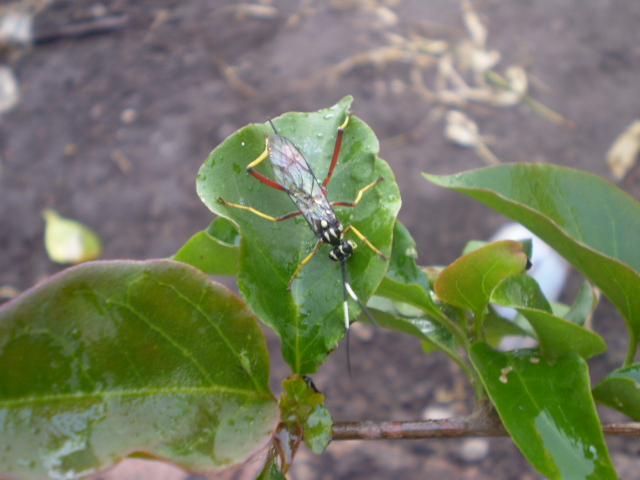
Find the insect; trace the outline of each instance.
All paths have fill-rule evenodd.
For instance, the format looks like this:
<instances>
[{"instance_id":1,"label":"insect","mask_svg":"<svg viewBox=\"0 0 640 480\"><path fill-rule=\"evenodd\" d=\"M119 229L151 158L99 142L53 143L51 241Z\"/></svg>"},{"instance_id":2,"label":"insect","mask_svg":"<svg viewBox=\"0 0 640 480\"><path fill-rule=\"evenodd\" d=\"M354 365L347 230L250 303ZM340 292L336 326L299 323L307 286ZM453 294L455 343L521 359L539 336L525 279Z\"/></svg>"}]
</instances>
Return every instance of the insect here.
<instances>
[{"instance_id":1,"label":"insect","mask_svg":"<svg viewBox=\"0 0 640 480\"><path fill-rule=\"evenodd\" d=\"M288 290L298 274L317 252L324 242L332 247L328 257L341 263L344 300L343 306L345 327L348 333L349 321L347 294L354 299L375 325L375 321L366 307L357 296L348 282L346 262L351 256L357 245L353 240L345 240L345 235L351 231L381 257L387 259L385 255L372 244L361 232L351 225L343 227L332 207L336 206L355 207L360 201L364 193L385 179L381 177L359 190L354 202L329 202L327 196L327 186L332 176L339 157L345 129L350 119L350 112L344 122L338 129L331 163L326 177L322 183L319 182L305 157L291 141L279 133L272 121L268 119L275 134L267 138L265 149L261 155L247 166L247 170L252 176L269 186L287 193L299 211L276 217L270 216L250 206L230 203L218 196L218 201L225 205L246 210L270 221L279 222L301 215L305 218L318 239L314 248L301 262L289 280ZM276 179L274 181L253 169L268 157Z\"/></svg>"}]
</instances>

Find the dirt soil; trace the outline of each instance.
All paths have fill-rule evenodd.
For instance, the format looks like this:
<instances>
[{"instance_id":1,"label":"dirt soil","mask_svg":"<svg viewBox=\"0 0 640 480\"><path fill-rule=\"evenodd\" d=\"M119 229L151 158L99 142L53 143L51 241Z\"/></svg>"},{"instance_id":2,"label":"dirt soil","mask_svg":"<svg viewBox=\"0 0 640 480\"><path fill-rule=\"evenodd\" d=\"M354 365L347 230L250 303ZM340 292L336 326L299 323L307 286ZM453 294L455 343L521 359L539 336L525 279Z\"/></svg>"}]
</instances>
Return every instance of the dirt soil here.
<instances>
[{"instance_id":1,"label":"dirt soil","mask_svg":"<svg viewBox=\"0 0 640 480\"><path fill-rule=\"evenodd\" d=\"M411 32L455 43L468 36L461 19L459 2L448 0L345 1L275 0L242 16L232 0L74 0L55 0L36 17L36 32L60 30L79 22L125 15L125 28L69 38L46 38L28 50L4 52L5 61L16 71L23 97L16 108L0 118L0 285L22 290L63 268L48 259L43 246L42 208L51 207L94 228L104 240L104 259L169 257L194 233L206 227L213 217L196 195L195 180L198 169L213 148L239 127L290 111L310 111L331 106L346 94L354 95L354 112L369 124L381 140L381 156L391 164L404 197L400 217L418 243L421 264L447 264L457 257L468 239L488 237L506 219L471 200L427 183L419 172L449 174L485 165L474 152L445 141L443 120L421 129L435 105L411 86L411 61L354 63L337 75L327 75L327 69L391 43L390 33L407 38ZM524 66L529 75L531 96L576 123L574 129L550 121L524 105L501 109L472 104L463 108L479 124L481 132L494 138L489 148L503 161L547 162L574 167L611 178L604 156L611 142L640 113L640 3L636 0L480 0L473 3L488 31L488 46L503 55L496 72L511 64ZM435 414L456 415L468 413L470 390L461 374L440 353L424 356L417 341L390 333L378 334L361 327L351 340L355 378L349 379L340 348L313 377L336 420L407 420ZM291 479L541 479L508 438L483 440L436 440L393 442L334 442L321 457L302 450L290 473ZM621 363L626 347L624 322L605 300L596 313L595 327L610 344L609 351L592 361L594 380ZM640 439L608 438L611 453L623 479L640 479ZM187 476L171 467L137 460L125 462L101 478L178 479ZM278 341L269 333L269 343L274 356L274 392L288 371L279 358ZM620 185L637 199L640 195L640 177L633 172ZM226 474L226 478L252 478L258 464ZM569 283L565 299L570 302L581 280L575 274ZM622 419L611 410L601 409L605 421Z\"/></svg>"}]
</instances>

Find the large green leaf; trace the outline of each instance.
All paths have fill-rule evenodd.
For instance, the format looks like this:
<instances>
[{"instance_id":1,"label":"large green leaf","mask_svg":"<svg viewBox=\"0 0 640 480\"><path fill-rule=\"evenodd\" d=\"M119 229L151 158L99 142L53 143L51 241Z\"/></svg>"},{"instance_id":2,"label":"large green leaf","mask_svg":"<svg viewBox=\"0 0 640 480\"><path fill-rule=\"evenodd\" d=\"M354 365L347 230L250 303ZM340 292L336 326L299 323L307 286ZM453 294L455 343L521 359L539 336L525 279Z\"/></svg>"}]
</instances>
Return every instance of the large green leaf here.
<instances>
[{"instance_id":1,"label":"large green leaf","mask_svg":"<svg viewBox=\"0 0 640 480\"><path fill-rule=\"evenodd\" d=\"M171 259L189 264L211 275L235 275L239 256L240 235L234 225L228 220L222 217L218 217L211 223L207 229L193 235L187 242Z\"/></svg>"},{"instance_id":2,"label":"large green leaf","mask_svg":"<svg viewBox=\"0 0 640 480\"><path fill-rule=\"evenodd\" d=\"M221 196L225 201L252 207L272 216L280 216L297 210L288 195L257 180L247 173L246 167L262 153L265 147L265 135L273 134L269 123L249 125L235 133L213 151L199 172L197 184L198 193L205 204L215 213L231 219L239 226L242 236L237 280L242 295L259 319L274 329L282 340L284 358L296 374L313 373L344 334L342 275L339 264L328 259L329 248L325 245L302 269L289 292L286 285L299 264L313 249L317 238L302 217L276 223L242 209L223 205L216 199ZM377 139L369 127L353 116L346 128L340 158L328 188L330 201L353 201L360 189L382 176L386 179L364 194L356 208L336 207L336 212L345 225L353 225L383 252L390 253L393 224L400 205L399 192L392 173L387 164L376 156L379 147ZM303 152L320 181L326 176L334 148L337 128L344 121L352 99L347 97L333 107L314 113L288 113L273 120L280 133L290 139ZM348 274L354 290L364 302L372 294L384 275L388 263L350 233L347 235L361 245L347 264ZM273 179L270 166L266 160L255 169ZM355 318L359 311L358 305L350 300L350 318Z\"/></svg>"},{"instance_id":3,"label":"large green leaf","mask_svg":"<svg viewBox=\"0 0 640 480\"><path fill-rule=\"evenodd\" d=\"M618 308L626 320L632 339L626 362L632 362L640 335L640 294L640 251L636 242L640 234L640 204L613 184L592 174L553 165L527 164L508 164L471 171L451 176L425 175L431 182L454 189L473 197L522 224L550 245L599 288Z\"/></svg>"},{"instance_id":4,"label":"large green leaf","mask_svg":"<svg viewBox=\"0 0 640 480\"><path fill-rule=\"evenodd\" d=\"M205 473L239 464L268 442L278 422L278 407L268 388L269 360L263 333L248 309L224 287L214 284L200 271L178 262L163 260L142 262L122 261L88 263L63 271L0 308L0 475L24 479L59 478L72 479L92 474L109 467L131 453L138 452L168 460L188 470Z\"/></svg>"},{"instance_id":5,"label":"large green leaf","mask_svg":"<svg viewBox=\"0 0 640 480\"><path fill-rule=\"evenodd\" d=\"M602 337L587 329L568 320L556 316L551 313L551 307L542 292L536 280L525 274L506 277L493 291L491 297L491 302L510 308L514 308L525 317L535 331L540 342L541 353L549 360L553 360L568 353L575 352L587 359L605 351L607 347Z\"/></svg>"},{"instance_id":6,"label":"large green leaf","mask_svg":"<svg viewBox=\"0 0 640 480\"><path fill-rule=\"evenodd\" d=\"M635 422L640 421L640 364L636 363L629 366L614 371L605 377L593 390L593 394L596 401L603 404L620 411L631 417Z\"/></svg>"},{"instance_id":7,"label":"large green leaf","mask_svg":"<svg viewBox=\"0 0 640 480\"><path fill-rule=\"evenodd\" d=\"M544 475L553 480L609 480L617 478L609 456L590 391L588 369L584 360L575 353L558 358L555 362L549 362L535 354L509 354L497 352L485 343L475 343L470 350L471 360L481 376L486 389L506 428L526 458Z\"/></svg>"}]
</instances>

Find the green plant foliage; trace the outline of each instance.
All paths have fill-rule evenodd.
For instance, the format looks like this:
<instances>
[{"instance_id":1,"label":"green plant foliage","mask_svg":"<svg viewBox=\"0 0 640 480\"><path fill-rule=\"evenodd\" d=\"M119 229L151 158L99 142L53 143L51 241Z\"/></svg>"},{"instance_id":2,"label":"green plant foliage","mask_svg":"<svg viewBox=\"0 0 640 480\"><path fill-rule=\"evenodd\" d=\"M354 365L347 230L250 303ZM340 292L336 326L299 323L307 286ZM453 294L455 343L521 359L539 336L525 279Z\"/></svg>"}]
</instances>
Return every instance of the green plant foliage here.
<instances>
[{"instance_id":1,"label":"green plant foliage","mask_svg":"<svg viewBox=\"0 0 640 480\"><path fill-rule=\"evenodd\" d=\"M389 267L383 280L376 291L376 295L400 302L407 303L422 310L436 320L443 315L431 298L429 291L429 280L425 271L417 266L416 262L417 254L416 244L409 231L397 220L394 226L392 252Z\"/></svg>"},{"instance_id":2,"label":"green plant foliage","mask_svg":"<svg viewBox=\"0 0 640 480\"><path fill-rule=\"evenodd\" d=\"M640 336L640 279L640 251L637 246L637 239L640 233L640 203L606 180L591 174L559 166L542 164L508 164L476 170L450 176L424 175L432 182L467 194L522 224L555 249L604 293L621 312L626 320L631 336L631 343L627 358L627 364L633 361Z\"/></svg>"},{"instance_id":3,"label":"green plant foliage","mask_svg":"<svg viewBox=\"0 0 640 480\"><path fill-rule=\"evenodd\" d=\"M522 250L522 243L506 240L488 244L461 257L442 271L434 284L434 290L440 299L452 305L469 309L473 312L476 319L483 318L493 289L504 277L525 271L527 263L527 256Z\"/></svg>"},{"instance_id":4,"label":"green plant foliage","mask_svg":"<svg viewBox=\"0 0 640 480\"><path fill-rule=\"evenodd\" d=\"M0 475L24 479L58 478L75 479L101 471L134 452L165 459L191 471L209 473L243 462L268 442L279 420L277 405L268 388L269 362L264 336L254 317L235 296L190 266L166 260L142 262L120 261L88 263L69 269L40 284L0 308Z\"/></svg>"},{"instance_id":5,"label":"green plant foliage","mask_svg":"<svg viewBox=\"0 0 640 480\"><path fill-rule=\"evenodd\" d=\"M636 363L629 366L614 371L605 377L593 390L593 395L596 401L622 412L630 417L635 421L640 421L640 364Z\"/></svg>"},{"instance_id":6,"label":"green plant foliage","mask_svg":"<svg viewBox=\"0 0 640 480\"><path fill-rule=\"evenodd\" d=\"M588 318L594 311L598 303L598 299L593 290L592 286L586 281L584 281L573 304L569 310L564 314L563 318L578 325L583 326Z\"/></svg>"},{"instance_id":7,"label":"green plant foliage","mask_svg":"<svg viewBox=\"0 0 640 480\"><path fill-rule=\"evenodd\" d=\"M480 374L485 387L506 428L524 455L543 475L553 480L609 480L617 478L608 453L590 391L588 369L584 360L574 353L559 358L552 363L534 353L521 352L517 354L499 353L483 342L472 345L470 353L472 362Z\"/></svg>"},{"instance_id":8,"label":"green plant foliage","mask_svg":"<svg viewBox=\"0 0 640 480\"><path fill-rule=\"evenodd\" d=\"M275 460L275 456L269 458L265 465L255 480L286 480L286 478L279 467L277 465Z\"/></svg>"},{"instance_id":9,"label":"green plant foliage","mask_svg":"<svg viewBox=\"0 0 640 480\"><path fill-rule=\"evenodd\" d=\"M230 219L237 224L242 235L237 281L244 299L260 320L274 329L281 338L284 357L296 374L313 373L344 334L342 277L339 264L328 259L329 247L323 246L301 271L289 291L286 285L300 263L314 248L317 238L302 217L275 223L245 210L224 205L218 202L218 196L229 202L253 207L269 215L278 216L293 212L296 208L287 194L262 183L247 173L246 167L264 151L266 135L273 135L269 123L249 125L232 135L213 151L200 170L197 182L198 195L213 212ZM340 158L328 188L330 201L353 201L360 189L382 176L386 179L364 194L356 208L336 207L336 212L345 225L352 224L383 252L390 253L394 221L400 206L399 192L392 173L387 164L377 157L378 141L369 127L354 116L346 127ZM328 170L335 143L337 128L344 121L352 99L347 97L333 107L313 113L287 113L273 120L280 133L290 139L303 152L321 182ZM348 263L348 272L353 289L364 302L368 299L385 275L387 262L352 235L360 246ZM273 178L269 161L264 161L255 170ZM353 319L359 312L358 305L350 300L350 312Z\"/></svg>"},{"instance_id":10,"label":"green plant foliage","mask_svg":"<svg viewBox=\"0 0 640 480\"><path fill-rule=\"evenodd\" d=\"M378 303L372 313L380 326L398 331L415 337L428 343L445 352L449 356L462 360L455 348L454 338L451 332L445 328L442 324L434 321L429 318L419 317L408 318L400 316L397 312L378 310L380 306Z\"/></svg>"},{"instance_id":11,"label":"green plant foliage","mask_svg":"<svg viewBox=\"0 0 640 480\"><path fill-rule=\"evenodd\" d=\"M294 375L282 382L284 390L282 394L280 403L281 411L281 428L287 429L291 433L288 438L296 438L295 432L299 432L308 448L315 453L321 453L325 450L332 438L332 427L333 421L330 414L324 404L324 395L317 391L309 379L298 375Z\"/></svg>"},{"instance_id":12,"label":"green plant foliage","mask_svg":"<svg viewBox=\"0 0 640 480\"><path fill-rule=\"evenodd\" d=\"M207 229L197 233L193 236L187 242L171 259L191 265L210 275L236 275L239 256L240 234L230 221L222 217L218 217L211 223Z\"/></svg>"},{"instance_id":13,"label":"green plant foliage","mask_svg":"<svg viewBox=\"0 0 640 480\"><path fill-rule=\"evenodd\" d=\"M600 336L575 323L556 316L551 313L551 308L535 279L527 275L522 274L508 277L496 287L491 296L491 302L507 307L516 309L520 314L524 316L535 331L540 343L541 354L549 360L553 360L568 353L575 352L587 359L606 350L606 344Z\"/></svg>"}]
</instances>

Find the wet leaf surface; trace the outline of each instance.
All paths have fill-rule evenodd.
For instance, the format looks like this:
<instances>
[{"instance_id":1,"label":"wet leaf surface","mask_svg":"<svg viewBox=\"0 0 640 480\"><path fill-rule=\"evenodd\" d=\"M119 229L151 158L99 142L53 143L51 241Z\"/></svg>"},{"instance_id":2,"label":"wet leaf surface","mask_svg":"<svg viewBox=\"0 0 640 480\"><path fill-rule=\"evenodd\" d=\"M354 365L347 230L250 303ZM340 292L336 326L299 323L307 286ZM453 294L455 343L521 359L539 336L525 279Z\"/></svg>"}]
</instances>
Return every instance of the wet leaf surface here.
<instances>
[{"instance_id":1,"label":"wet leaf surface","mask_svg":"<svg viewBox=\"0 0 640 480\"><path fill-rule=\"evenodd\" d=\"M191 471L206 473L241 463L268 442L278 421L278 408L268 388L269 360L264 337L254 317L236 297L194 268L175 262L163 260L142 262L122 261L88 263L67 270L34 287L0 309L0 471L12 478L77 478L103 470L135 451L165 459Z\"/></svg>"},{"instance_id":2,"label":"wet leaf surface","mask_svg":"<svg viewBox=\"0 0 640 480\"><path fill-rule=\"evenodd\" d=\"M617 478L606 447L590 389L587 365L581 357L574 353L559 358L554 362L549 362L535 353L523 351L517 354L499 353L484 343L477 343L471 347L471 360L480 374L485 387L507 430L524 455L542 474L551 479L597 479L608 480Z\"/></svg>"},{"instance_id":3,"label":"wet leaf surface","mask_svg":"<svg viewBox=\"0 0 640 480\"><path fill-rule=\"evenodd\" d=\"M302 216L280 222L273 222L245 210L223 205L216 200L221 196L225 201L252 207L272 216L280 216L297 210L286 193L275 189L259 181L246 172L246 167L265 150L265 136L274 134L270 124L251 124L235 133L214 150L200 170L197 183L198 195L213 212L230 219L237 224L242 235L237 281L244 299L261 321L273 328L281 338L284 357L296 374L313 373L344 335L343 298L342 276L339 263L328 259L329 246L323 245L318 252L302 269L288 291L287 284L300 263L314 248L317 238ZM345 130L340 158L328 187L330 201L354 201L358 191L381 176L386 179L362 195L362 200L355 208L335 207L336 213L345 226L353 225L383 252L390 253L393 226L400 204L399 192L392 173L387 164L376 156L379 146L373 132L359 119L352 117ZM334 149L337 129L344 121L352 99L347 97L333 107L313 113L288 113L272 120L280 133L293 142L304 154L320 182L326 175ZM349 279L357 295L365 302L383 278L388 263L353 235L348 233L347 238L355 240L359 247L347 264ZM273 179L269 162L265 161L255 168L259 172ZM357 304L349 299L351 320L360 312Z\"/></svg>"}]
</instances>

